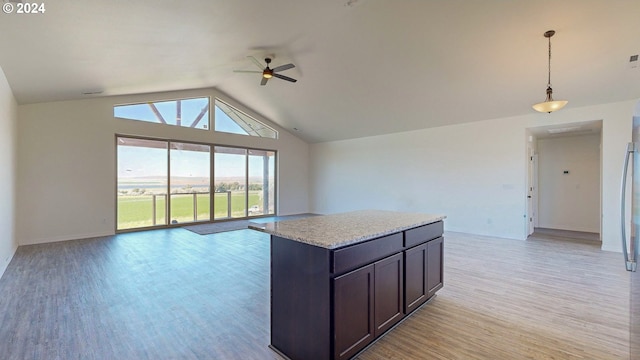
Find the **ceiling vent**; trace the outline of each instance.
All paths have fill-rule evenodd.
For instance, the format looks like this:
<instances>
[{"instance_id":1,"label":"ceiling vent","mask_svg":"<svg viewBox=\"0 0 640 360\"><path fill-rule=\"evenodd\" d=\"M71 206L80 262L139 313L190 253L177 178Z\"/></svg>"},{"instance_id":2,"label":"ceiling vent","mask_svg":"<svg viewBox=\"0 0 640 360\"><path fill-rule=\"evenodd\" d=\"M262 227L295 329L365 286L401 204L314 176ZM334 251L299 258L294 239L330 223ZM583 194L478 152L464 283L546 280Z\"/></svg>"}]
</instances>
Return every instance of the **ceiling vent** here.
<instances>
[{"instance_id":1,"label":"ceiling vent","mask_svg":"<svg viewBox=\"0 0 640 360\"><path fill-rule=\"evenodd\" d=\"M560 134L569 133L583 132L587 132L591 131L588 129L584 129L583 130L581 126L576 126L572 127L568 127L560 128L549 129L547 130L549 134Z\"/></svg>"},{"instance_id":2,"label":"ceiling vent","mask_svg":"<svg viewBox=\"0 0 640 360\"><path fill-rule=\"evenodd\" d=\"M572 132L580 130L580 127L564 127L566 128L561 128L549 129L547 130L549 134L559 134L563 133Z\"/></svg>"},{"instance_id":3,"label":"ceiling vent","mask_svg":"<svg viewBox=\"0 0 640 360\"><path fill-rule=\"evenodd\" d=\"M82 95L99 95L103 93L104 91L105 90L97 89L85 89L81 91Z\"/></svg>"},{"instance_id":4,"label":"ceiling vent","mask_svg":"<svg viewBox=\"0 0 640 360\"><path fill-rule=\"evenodd\" d=\"M345 7L356 7L356 6L361 4L362 0L347 0L344 4Z\"/></svg>"}]
</instances>

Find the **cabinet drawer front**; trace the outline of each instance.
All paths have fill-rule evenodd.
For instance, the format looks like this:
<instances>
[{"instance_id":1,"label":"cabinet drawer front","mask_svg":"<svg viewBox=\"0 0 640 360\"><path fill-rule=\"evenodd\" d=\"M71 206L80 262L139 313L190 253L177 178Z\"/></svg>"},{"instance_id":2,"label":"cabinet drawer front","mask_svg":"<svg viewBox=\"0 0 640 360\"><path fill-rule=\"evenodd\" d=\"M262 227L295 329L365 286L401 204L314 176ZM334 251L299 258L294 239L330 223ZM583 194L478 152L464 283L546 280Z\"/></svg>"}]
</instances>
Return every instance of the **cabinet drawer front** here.
<instances>
[{"instance_id":1,"label":"cabinet drawer front","mask_svg":"<svg viewBox=\"0 0 640 360\"><path fill-rule=\"evenodd\" d=\"M412 229L405 231L405 247L411 247L442 236L443 232L443 222L439 221L434 223Z\"/></svg>"},{"instance_id":2,"label":"cabinet drawer front","mask_svg":"<svg viewBox=\"0 0 640 360\"><path fill-rule=\"evenodd\" d=\"M397 233L391 235L350 246L344 248L338 249L333 252L332 267L331 271L335 274L339 274L371 263L375 261L403 250L403 233Z\"/></svg>"}]
</instances>

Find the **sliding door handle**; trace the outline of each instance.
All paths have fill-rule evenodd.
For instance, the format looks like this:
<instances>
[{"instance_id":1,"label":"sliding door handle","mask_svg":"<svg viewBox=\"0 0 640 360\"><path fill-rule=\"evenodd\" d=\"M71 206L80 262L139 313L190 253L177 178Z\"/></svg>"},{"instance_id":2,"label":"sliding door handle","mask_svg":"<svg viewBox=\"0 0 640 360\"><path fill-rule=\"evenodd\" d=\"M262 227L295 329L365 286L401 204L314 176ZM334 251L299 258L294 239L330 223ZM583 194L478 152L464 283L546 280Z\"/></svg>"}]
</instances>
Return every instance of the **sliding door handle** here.
<instances>
[{"instance_id":1,"label":"sliding door handle","mask_svg":"<svg viewBox=\"0 0 640 360\"><path fill-rule=\"evenodd\" d=\"M622 175L621 186L621 196L620 200L621 208L620 212L621 222L621 227L622 247L625 264L627 271L635 271L636 266L635 261L629 261L629 252L627 248L626 225L626 181L628 173L628 167L629 163L630 155L634 154L635 148L635 143L628 143L626 151ZM631 241L636 241L635 236L632 236Z\"/></svg>"}]
</instances>

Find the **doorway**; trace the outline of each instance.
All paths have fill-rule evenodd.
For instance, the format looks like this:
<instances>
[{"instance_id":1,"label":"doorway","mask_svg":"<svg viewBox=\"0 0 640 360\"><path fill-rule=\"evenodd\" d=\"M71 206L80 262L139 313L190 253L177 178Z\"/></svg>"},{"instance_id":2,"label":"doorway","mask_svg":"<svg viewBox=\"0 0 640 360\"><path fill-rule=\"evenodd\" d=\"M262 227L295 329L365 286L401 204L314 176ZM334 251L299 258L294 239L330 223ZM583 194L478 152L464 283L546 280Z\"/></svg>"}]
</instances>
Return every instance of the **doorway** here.
<instances>
[{"instance_id":1,"label":"doorway","mask_svg":"<svg viewBox=\"0 0 640 360\"><path fill-rule=\"evenodd\" d=\"M596 242L601 242L601 180L602 176L601 155L601 121L592 121L527 129L527 235L538 233L557 236L579 238Z\"/></svg>"}]
</instances>

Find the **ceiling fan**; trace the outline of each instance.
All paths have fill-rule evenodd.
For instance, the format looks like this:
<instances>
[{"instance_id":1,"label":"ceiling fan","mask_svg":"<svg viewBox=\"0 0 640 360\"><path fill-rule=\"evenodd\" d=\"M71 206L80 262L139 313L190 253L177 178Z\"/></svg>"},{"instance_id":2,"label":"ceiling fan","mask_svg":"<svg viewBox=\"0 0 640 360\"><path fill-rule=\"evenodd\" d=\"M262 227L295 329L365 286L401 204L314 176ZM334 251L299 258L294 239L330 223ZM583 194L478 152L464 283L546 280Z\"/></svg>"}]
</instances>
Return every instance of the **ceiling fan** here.
<instances>
[{"instance_id":1,"label":"ceiling fan","mask_svg":"<svg viewBox=\"0 0 640 360\"><path fill-rule=\"evenodd\" d=\"M252 56L248 56L252 61L261 71L251 70L234 70L234 72L243 73L262 73L262 79L260 85L266 85L268 80L274 77L294 83L298 80L277 73L279 72L290 69L295 67L295 65L291 63L283 65L278 66L272 69L269 66L272 60L271 58L267 57L264 60L267 66L263 68L263 66L257 59Z\"/></svg>"}]
</instances>

